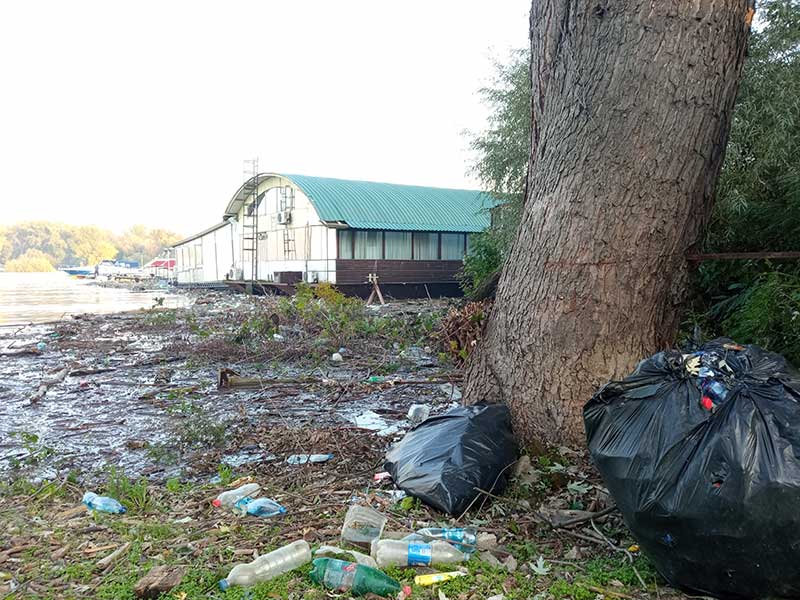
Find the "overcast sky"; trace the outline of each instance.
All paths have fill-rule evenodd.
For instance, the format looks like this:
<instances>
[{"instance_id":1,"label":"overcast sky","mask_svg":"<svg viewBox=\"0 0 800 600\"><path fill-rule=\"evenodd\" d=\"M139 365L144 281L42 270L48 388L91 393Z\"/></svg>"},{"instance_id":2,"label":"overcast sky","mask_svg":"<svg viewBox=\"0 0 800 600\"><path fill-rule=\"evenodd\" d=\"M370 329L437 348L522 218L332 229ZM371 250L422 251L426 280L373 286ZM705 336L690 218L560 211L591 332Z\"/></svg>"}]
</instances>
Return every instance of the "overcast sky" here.
<instances>
[{"instance_id":1,"label":"overcast sky","mask_svg":"<svg viewBox=\"0 0 800 600\"><path fill-rule=\"evenodd\" d=\"M449 187L476 187L476 183L467 173L470 157L462 130L483 128L487 112L475 91L492 76L491 60L527 43L528 0L476 1L446 0L229 1L24 1L0 3L0 224L32 219L98 224L120 230L133 223L165 227L187 235L217 222L243 177L243 159L260 157L260 170Z\"/></svg>"}]
</instances>

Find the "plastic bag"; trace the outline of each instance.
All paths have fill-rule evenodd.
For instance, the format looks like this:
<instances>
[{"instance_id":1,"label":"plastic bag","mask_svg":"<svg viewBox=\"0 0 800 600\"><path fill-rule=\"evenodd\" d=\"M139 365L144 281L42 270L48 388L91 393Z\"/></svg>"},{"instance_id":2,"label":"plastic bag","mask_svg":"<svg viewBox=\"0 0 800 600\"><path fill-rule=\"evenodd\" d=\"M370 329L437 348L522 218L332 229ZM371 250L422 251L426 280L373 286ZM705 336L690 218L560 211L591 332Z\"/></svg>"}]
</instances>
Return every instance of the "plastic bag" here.
<instances>
[{"instance_id":1,"label":"plastic bag","mask_svg":"<svg viewBox=\"0 0 800 600\"><path fill-rule=\"evenodd\" d=\"M384 469L390 473L397 486L431 506L452 515L460 515L480 493L475 488L495 493L502 491L507 481L508 467L516 461L516 449L511 429L509 409L503 404L479 405L454 408L444 414L430 418L413 429L387 453Z\"/></svg>"},{"instance_id":2,"label":"plastic bag","mask_svg":"<svg viewBox=\"0 0 800 600\"><path fill-rule=\"evenodd\" d=\"M743 347L721 338L705 345L697 353L661 352L640 363L632 376L605 385L583 409L589 450L626 522L645 553L652 559L660 573L674 586L697 593L731 598L800 597L800 376L780 355L752 346Z\"/></svg>"}]
</instances>

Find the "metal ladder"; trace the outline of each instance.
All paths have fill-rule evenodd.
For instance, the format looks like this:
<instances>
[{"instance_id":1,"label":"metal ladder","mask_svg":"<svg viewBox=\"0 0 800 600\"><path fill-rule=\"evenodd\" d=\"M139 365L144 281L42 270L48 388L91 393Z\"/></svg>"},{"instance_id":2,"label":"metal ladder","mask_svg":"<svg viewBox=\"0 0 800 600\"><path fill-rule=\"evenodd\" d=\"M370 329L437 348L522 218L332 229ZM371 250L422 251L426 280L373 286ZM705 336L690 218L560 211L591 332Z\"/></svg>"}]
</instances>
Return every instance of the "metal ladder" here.
<instances>
[{"instance_id":1,"label":"metal ladder","mask_svg":"<svg viewBox=\"0 0 800 600\"><path fill-rule=\"evenodd\" d=\"M295 243L294 232L287 226L283 232L284 257L286 260L295 259Z\"/></svg>"},{"instance_id":2,"label":"metal ladder","mask_svg":"<svg viewBox=\"0 0 800 600\"><path fill-rule=\"evenodd\" d=\"M258 164L258 159L244 160L244 173L245 179L244 190L247 195L243 208L242 229L242 256L243 280L258 281L258 211L260 199L257 195L259 181Z\"/></svg>"}]
</instances>

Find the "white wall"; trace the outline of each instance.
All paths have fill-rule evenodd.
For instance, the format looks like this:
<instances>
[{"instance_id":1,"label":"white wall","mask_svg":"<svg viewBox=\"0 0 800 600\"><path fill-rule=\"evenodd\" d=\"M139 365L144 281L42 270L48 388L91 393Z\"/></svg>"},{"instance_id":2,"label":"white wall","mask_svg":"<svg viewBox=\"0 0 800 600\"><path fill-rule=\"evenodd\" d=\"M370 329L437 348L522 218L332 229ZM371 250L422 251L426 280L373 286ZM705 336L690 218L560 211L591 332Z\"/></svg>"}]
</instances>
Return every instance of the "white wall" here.
<instances>
[{"instance_id":1,"label":"white wall","mask_svg":"<svg viewBox=\"0 0 800 600\"><path fill-rule=\"evenodd\" d=\"M175 272L178 284L207 283L224 281L233 264L234 247L232 247L233 237L232 226L229 224L221 228L215 230L181 245L175 246L176 263Z\"/></svg>"},{"instance_id":2,"label":"white wall","mask_svg":"<svg viewBox=\"0 0 800 600\"><path fill-rule=\"evenodd\" d=\"M258 207L258 255L257 278L263 280L274 280L279 272L302 272L307 281L335 281L336 231L322 224L312 204L302 191L284 178L275 176L267 178L259 184L257 195L267 192ZM245 279L250 277L251 266L243 263L250 258L250 253L243 254L243 224L245 220L243 208L237 216L238 223L235 233L237 243L236 266ZM293 205L291 209L291 221L288 225L278 224L278 216L281 206L281 188L288 187L293 191ZM285 244L287 236L292 242Z\"/></svg>"}]
</instances>

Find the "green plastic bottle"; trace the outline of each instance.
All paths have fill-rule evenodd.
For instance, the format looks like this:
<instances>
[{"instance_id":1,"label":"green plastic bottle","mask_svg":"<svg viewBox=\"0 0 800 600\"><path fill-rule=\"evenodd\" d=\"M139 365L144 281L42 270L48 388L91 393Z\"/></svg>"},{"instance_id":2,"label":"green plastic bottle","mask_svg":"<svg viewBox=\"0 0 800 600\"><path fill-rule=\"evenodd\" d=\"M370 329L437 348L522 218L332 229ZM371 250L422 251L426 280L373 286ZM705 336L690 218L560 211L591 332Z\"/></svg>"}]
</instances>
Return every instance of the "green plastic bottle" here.
<instances>
[{"instance_id":1,"label":"green plastic bottle","mask_svg":"<svg viewBox=\"0 0 800 600\"><path fill-rule=\"evenodd\" d=\"M329 589L341 592L349 592L355 596L370 593L385 597L392 597L401 591L401 586L397 581L377 569L345 561L329 558L320 558L313 561L313 567L310 576L313 581Z\"/></svg>"}]
</instances>

